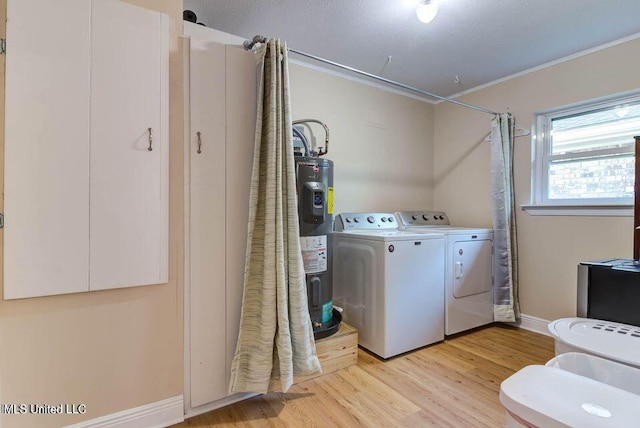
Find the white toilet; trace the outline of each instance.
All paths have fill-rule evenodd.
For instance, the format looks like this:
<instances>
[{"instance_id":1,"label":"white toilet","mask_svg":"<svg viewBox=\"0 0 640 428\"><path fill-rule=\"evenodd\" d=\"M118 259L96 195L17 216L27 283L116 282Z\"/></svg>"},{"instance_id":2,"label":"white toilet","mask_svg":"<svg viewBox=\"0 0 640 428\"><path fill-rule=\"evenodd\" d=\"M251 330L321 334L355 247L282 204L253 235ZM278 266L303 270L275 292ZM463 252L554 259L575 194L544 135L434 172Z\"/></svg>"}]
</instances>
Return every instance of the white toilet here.
<instances>
[{"instance_id":1,"label":"white toilet","mask_svg":"<svg viewBox=\"0 0 640 428\"><path fill-rule=\"evenodd\" d=\"M550 323L549 328L555 339L556 356L544 366L540 365L527 366L504 381L501 386L500 399L506 411L507 427L625 427L638 426L640 419L640 328L611 322L579 318L565 318Z\"/></svg>"}]
</instances>

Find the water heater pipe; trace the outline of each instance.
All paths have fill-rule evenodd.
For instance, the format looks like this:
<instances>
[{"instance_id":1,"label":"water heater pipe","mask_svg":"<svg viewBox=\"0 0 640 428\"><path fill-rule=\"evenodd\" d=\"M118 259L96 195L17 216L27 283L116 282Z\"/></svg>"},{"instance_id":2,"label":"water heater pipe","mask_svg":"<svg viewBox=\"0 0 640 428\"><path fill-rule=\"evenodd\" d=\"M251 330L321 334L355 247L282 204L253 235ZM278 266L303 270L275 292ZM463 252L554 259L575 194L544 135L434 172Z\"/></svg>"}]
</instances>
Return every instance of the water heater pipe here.
<instances>
[{"instance_id":1,"label":"water heater pipe","mask_svg":"<svg viewBox=\"0 0 640 428\"><path fill-rule=\"evenodd\" d=\"M302 142L305 151L304 156L311 156L311 151L307 140L305 135L301 132L296 129L297 128L292 128L293 134L299 138Z\"/></svg>"},{"instance_id":2,"label":"water heater pipe","mask_svg":"<svg viewBox=\"0 0 640 428\"><path fill-rule=\"evenodd\" d=\"M308 123L317 123L324 127L326 138L325 136L324 151L322 148L317 154L318 156L322 156L328 153L329 138L330 134L327 125L323 122L319 120L315 119L302 119L298 120L292 121L292 125Z\"/></svg>"}]
</instances>

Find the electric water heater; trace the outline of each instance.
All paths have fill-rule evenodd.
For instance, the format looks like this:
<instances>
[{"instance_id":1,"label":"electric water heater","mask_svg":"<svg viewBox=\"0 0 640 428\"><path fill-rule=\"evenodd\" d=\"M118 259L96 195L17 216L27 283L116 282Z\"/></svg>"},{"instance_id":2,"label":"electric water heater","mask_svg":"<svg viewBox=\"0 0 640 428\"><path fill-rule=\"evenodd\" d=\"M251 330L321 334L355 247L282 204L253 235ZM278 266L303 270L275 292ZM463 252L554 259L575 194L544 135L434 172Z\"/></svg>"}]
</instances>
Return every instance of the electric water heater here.
<instances>
[{"instance_id":1,"label":"electric water heater","mask_svg":"<svg viewBox=\"0 0 640 428\"><path fill-rule=\"evenodd\" d=\"M317 157L296 157L297 186L300 239L305 271L309 309L314 331L315 338L324 337L333 333L333 327L337 327L337 322L333 319L332 282L332 264L333 198L333 161Z\"/></svg>"}]
</instances>

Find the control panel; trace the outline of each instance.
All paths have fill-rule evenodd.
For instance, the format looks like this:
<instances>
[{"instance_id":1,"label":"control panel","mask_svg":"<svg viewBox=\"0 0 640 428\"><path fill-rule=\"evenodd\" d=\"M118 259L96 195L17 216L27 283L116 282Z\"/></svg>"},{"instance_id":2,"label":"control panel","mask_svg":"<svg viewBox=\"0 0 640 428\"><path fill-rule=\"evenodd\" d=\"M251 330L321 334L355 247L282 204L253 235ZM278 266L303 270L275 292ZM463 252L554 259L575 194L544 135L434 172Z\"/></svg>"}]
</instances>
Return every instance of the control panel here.
<instances>
[{"instance_id":1,"label":"control panel","mask_svg":"<svg viewBox=\"0 0 640 428\"><path fill-rule=\"evenodd\" d=\"M335 231L339 231L357 229L398 229L398 223L393 213L382 213L352 212L350 213L340 213L336 218L334 229Z\"/></svg>"},{"instance_id":2,"label":"control panel","mask_svg":"<svg viewBox=\"0 0 640 428\"><path fill-rule=\"evenodd\" d=\"M400 222L401 226L449 226L450 224L449 220L445 212L439 211L403 211L395 213Z\"/></svg>"}]
</instances>

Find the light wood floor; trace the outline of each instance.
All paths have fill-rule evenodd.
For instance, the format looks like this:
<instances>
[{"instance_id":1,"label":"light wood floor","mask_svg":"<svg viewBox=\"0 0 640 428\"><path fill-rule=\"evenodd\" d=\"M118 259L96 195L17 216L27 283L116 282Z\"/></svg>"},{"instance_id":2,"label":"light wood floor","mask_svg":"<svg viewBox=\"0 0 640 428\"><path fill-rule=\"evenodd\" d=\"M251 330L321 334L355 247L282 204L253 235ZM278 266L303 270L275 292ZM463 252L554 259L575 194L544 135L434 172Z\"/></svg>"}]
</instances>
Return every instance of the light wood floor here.
<instances>
[{"instance_id":1,"label":"light wood floor","mask_svg":"<svg viewBox=\"0 0 640 428\"><path fill-rule=\"evenodd\" d=\"M551 338L508 326L495 325L459 335L440 343L384 361L363 350L359 350L357 365L340 371L295 385L286 394L276 393L256 397L188 420L174 427L378 427L504 427L504 412L498 398L500 383L516 371L527 365L544 363L553 357L553 342Z\"/></svg>"}]
</instances>

